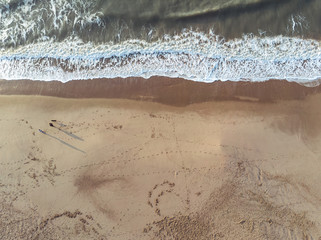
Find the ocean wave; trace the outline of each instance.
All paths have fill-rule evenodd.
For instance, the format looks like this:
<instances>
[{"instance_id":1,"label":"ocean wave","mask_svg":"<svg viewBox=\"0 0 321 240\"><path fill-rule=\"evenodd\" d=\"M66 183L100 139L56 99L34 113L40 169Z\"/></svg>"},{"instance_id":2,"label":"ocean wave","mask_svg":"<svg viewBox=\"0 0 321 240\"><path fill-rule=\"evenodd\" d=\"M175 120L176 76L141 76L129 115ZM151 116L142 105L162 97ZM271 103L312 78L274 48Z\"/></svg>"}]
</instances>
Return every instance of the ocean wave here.
<instances>
[{"instance_id":1,"label":"ocean wave","mask_svg":"<svg viewBox=\"0 0 321 240\"><path fill-rule=\"evenodd\" d=\"M70 38L60 42L51 41L27 45L18 48L4 49L0 50L0 79L58 80L64 82L71 80L82 79L125 77L141 77L148 78L155 75L173 77L179 77L196 81L207 82L218 80L228 80L237 81L241 80L260 81L271 79L285 79L305 83L321 78L321 53L320 42L316 40L286 37L282 36L270 37L259 37L252 35L245 35L241 38L227 41L212 32L205 33L189 30L185 30L180 34L172 36L164 35L162 39L152 42L135 39L126 41L118 44L112 43L96 44L89 42L85 43L77 38Z\"/></svg>"},{"instance_id":2,"label":"ocean wave","mask_svg":"<svg viewBox=\"0 0 321 240\"><path fill-rule=\"evenodd\" d=\"M190 0L186 1L176 0L157 0L153 1L145 0L110 0L106 1L98 0L87 1L83 0L0 0L0 48L7 48L49 41L62 41L76 36L86 42L102 43L111 41L118 42L138 38L148 41L161 38L164 33L180 32L183 28L194 27L206 31L216 25L225 37L236 36L240 37L242 33L249 30L253 32L266 31L270 34L280 34L292 36L308 36L309 32L319 32L319 26L315 27L314 24L310 24L311 18L305 18L306 14L311 15L311 12L287 12L292 2L284 5L284 1L270 0L217 0L213 1L207 0ZM282 12L269 11L269 6L282 6ZM257 13L262 10L267 19L261 18L257 15L250 15L253 11ZM316 4L306 4L308 9L314 9L319 16ZM263 23L258 25L253 23L253 19ZM295 3L293 8L297 8L299 4Z\"/></svg>"},{"instance_id":3,"label":"ocean wave","mask_svg":"<svg viewBox=\"0 0 321 240\"><path fill-rule=\"evenodd\" d=\"M105 26L100 17L102 13L95 10L96 5L96 1L72 0L50 0L46 1L30 0L0 0L0 46L3 48L14 47L25 44L60 39L79 33L83 30L88 30L94 26L103 27Z\"/></svg>"}]
</instances>

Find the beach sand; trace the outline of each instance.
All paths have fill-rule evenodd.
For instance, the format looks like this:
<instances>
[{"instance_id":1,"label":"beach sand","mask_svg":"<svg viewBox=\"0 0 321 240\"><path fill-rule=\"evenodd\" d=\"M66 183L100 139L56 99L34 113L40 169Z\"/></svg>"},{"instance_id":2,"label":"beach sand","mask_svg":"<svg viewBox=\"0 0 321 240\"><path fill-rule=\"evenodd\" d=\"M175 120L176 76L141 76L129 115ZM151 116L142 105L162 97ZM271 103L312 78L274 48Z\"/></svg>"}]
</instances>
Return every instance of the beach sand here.
<instances>
[{"instance_id":1,"label":"beach sand","mask_svg":"<svg viewBox=\"0 0 321 240\"><path fill-rule=\"evenodd\" d=\"M223 83L206 91L206 85L180 80L171 84L164 80L162 91L156 91L159 86L142 88L137 82L114 86L119 91L107 93L90 81L79 83L87 86L82 96L76 82L70 89L58 82L44 83L31 83L29 91L21 92L24 83L28 88L28 81L0 81L0 141L0 236L4 239L317 239L321 238L321 173L321 96L319 88L307 88L293 83L269 81L261 85L245 83ZM62 99L63 93L75 94ZM235 90L222 92L222 88ZM41 96L37 94L56 96L60 97Z\"/></svg>"}]
</instances>

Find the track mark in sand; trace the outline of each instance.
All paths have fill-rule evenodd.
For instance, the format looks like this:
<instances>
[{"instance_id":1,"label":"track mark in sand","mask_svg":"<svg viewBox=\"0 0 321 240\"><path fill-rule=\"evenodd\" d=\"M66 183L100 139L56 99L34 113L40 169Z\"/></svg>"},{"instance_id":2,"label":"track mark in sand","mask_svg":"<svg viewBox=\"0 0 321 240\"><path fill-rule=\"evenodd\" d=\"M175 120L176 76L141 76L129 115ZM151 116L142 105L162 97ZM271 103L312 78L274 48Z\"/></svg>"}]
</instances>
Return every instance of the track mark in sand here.
<instances>
[{"instance_id":1,"label":"track mark in sand","mask_svg":"<svg viewBox=\"0 0 321 240\"><path fill-rule=\"evenodd\" d=\"M130 162L153 158L168 154L179 154L181 157L183 153L186 154L198 154L200 153L208 155L212 155L216 157L231 157L231 155L227 154L219 154L215 152L201 151L176 151L172 150L174 151L162 151L154 153L154 154L142 156L121 161L126 164ZM60 171L59 174L69 173L78 170L85 168L96 166L107 165L119 162L119 159L123 158L125 154L124 155L125 152L123 152L118 155L112 157L107 160L100 161L95 163L90 163L71 168L64 170ZM191 171L189 170L191 169L182 167L182 170L187 171ZM139 151L143 149L139 149L138 151ZM130 152L128 151L127 151L128 154Z\"/></svg>"},{"instance_id":2,"label":"track mark in sand","mask_svg":"<svg viewBox=\"0 0 321 240\"><path fill-rule=\"evenodd\" d=\"M67 211L60 213L54 214L42 220L35 228L31 230L29 235L33 236L33 239L37 239L37 238L46 236L50 238L49 236L60 235L64 236L68 232L73 231L70 233L76 233L79 237L82 235L92 236L91 234L93 233L95 237L99 237L101 240L103 236L100 232L99 224L95 221L93 216L88 214L86 215L81 212L82 211L77 210L73 212ZM58 220L64 218L64 222Z\"/></svg>"},{"instance_id":3,"label":"track mark in sand","mask_svg":"<svg viewBox=\"0 0 321 240\"><path fill-rule=\"evenodd\" d=\"M55 183L55 177L60 175L56 170L56 164L55 166L54 161L52 158L48 161L44 161L40 162L40 160L36 158L32 158L35 160L33 161L38 161L38 164L34 166L29 167L29 169L25 170L24 173L29 177L34 180L37 186L39 187L40 185L39 180L43 180L45 179L49 181L51 185L54 185Z\"/></svg>"},{"instance_id":4,"label":"track mark in sand","mask_svg":"<svg viewBox=\"0 0 321 240\"><path fill-rule=\"evenodd\" d=\"M153 126L151 133L151 138L155 138L156 136L155 132L155 128Z\"/></svg>"},{"instance_id":5,"label":"track mark in sand","mask_svg":"<svg viewBox=\"0 0 321 240\"><path fill-rule=\"evenodd\" d=\"M138 149L135 153L132 154L132 156L136 156L142 149L143 151L143 146L144 146L151 141L149 140L141 144L137 145L122 152L121 152L117 155L111 157L107 160L103 160L98 162L86 164L71 168L60 171L60 174L62 174L85 168L102 165L114 163L125 156L126 155L133 151L133 150ZM126 164L135 159L139 159L137 158L133 158L123 161ZM101 147L104 148L105 146Z\"/></svg>"},{"instance_id":6,"label":"track mark in sand","mask_svg":"<svg viewBox=\"0 0 321 240\"><path fill-rule=\"evenodd\" d=\"M39 230L37 229L41 230L47 226L50 220L51 221L57 219L64 216L70 218L75 218L79 215L83 215L82 214L81 212L77 210L77 211L74 212L74 213L67 211L61 214L56 214L50 217L45 219L46 220L41 221L41 223L36 227L35 231Z\"/></svg>"},{"instance_id":7,"label":"track mark in sand","mask_svg":"<svg viewBox=\"0 0 321 240\"><path fill-rule=\"evenodd\" d=\"M165 194L173 193L175 185L176 184L168 181L169 180L164 180L163 183L154 185L153 189L152 190L148 192L148 199L147 203L150 207L154 209L155 213L159 216L161 216L160 205L160 201L161 197ZM157 193L158 191L158 195Z\"/></svg>"},{"instance_id":8,"label":"track mark in sand","mask_svg":"<svg viewBox=\"0 0 321 240\"><path fill-rule=\"evenodd\" d=\"M56 166L53 158L47 158L40 147L37 147L36 141L37 141L36 135L33 127L29 121L22 119L19 123L25 124L30 127L26 130L31 134L27 137L32 141L29 153L24 157L16 161L8 162L1 162L0 165L4 166L8 166L11 168L18 168L11 171L15 174L19 174L21 172L20 176L22 177L26 176L32 179L31 183L36 185L31 186L34 188L40 186L40 182L45 179L49 181L53 186L54 182L54 177L60 175L56 171Z\"/></svg>"},{"instance_id":9,"label":"track mark in sand","mask_svg":"<svg viewBox=\"0 0 321 240\"><path fill-rule=\"evenodd\" d=\"M119 161L124 158L126 154L124 153L129 153L129 152L134 149L131 149L124 152L122 152L118 155L112 157L107 160L103 160L95 163L90 163L71 168L60 171L59 170L59 174L64 174L73 172L79 170L96 166L109 165L111 165L117 162L118 163L124 163L125 165L131 162L158 157L159 157L170 154L179 154L179 156L183 158L185 156L182 154L199 154L210 155L217 158L232 158L234 157L230 154L223 154L214 152L204 151L196 151L192 150L188 151L183 151L173 150L163 151L157 152L153 154L137 157L129 158L125 160ZM192 169L179 165L181 169L179 170L171 171L169 171L174 173L175 171L178 172L181 170L185 172L190 174ZM145 175L160 174L157 172L150 172L152 173L141 174L137 173L136 175L134 174L130 175L133 176ZM137 148L141 147L141 145L134 147ZM142 151L142 147L141 149L138 149L138 151ZM137 155L138 154L133 154L133 156Z\"/></svg>"},{"instance_id":10,"label":"track mark in sand","mask_svg":"<svg viewBox=\"0 0 321 240\"><path fill-rule=\"evenodd\" d=\"M176 145L176 149L178 149L178 152L180 156L181 160L181 166L184 174L185 182L186 199L185 202L186 206L186 210L189 210L190 208L190 191L187 182L187 175L190 173L188 168L185 167L185 164L184 157L182 154L183 151L182 151L179 140L178 139L176 131L176 126L174 120L172 123L173 130L173 134L175 139ZM207 153L206 151L205 153Z\"/></svg>"}]
</instances>

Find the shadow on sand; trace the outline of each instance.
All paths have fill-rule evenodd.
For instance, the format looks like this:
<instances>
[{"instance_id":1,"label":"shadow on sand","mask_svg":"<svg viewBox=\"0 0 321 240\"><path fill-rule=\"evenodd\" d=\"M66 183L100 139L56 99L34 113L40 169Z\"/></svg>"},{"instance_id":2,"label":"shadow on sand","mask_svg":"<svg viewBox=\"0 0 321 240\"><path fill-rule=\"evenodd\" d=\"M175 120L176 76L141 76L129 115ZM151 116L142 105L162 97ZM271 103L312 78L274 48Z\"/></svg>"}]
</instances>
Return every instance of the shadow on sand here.
<instances>
[{"instance_id":1,"label":"shadow on sand","mask_svg":"<svg viewBox=\"0 0 321 240\"><path fill-rule=\"evenodd\" d=\"M83 153L85 154L86 152L80 149L79 149L76 147L60 139L45 132L41 131L42 133L54 139L55 139L65 145L73 149Z\"/></svg>"},{"instance_id":2,"label":"shadow on sand","mask_svg":"<svg viewBox=\"0 0 321 240\"><path fill-rule=\"evenodd\" d=\"M70 132L68 132L59 128L57 128L58 130L64 133L69 136L81 141L83 141L85 140L75 135Z\"/></svg>"}]
</instances>

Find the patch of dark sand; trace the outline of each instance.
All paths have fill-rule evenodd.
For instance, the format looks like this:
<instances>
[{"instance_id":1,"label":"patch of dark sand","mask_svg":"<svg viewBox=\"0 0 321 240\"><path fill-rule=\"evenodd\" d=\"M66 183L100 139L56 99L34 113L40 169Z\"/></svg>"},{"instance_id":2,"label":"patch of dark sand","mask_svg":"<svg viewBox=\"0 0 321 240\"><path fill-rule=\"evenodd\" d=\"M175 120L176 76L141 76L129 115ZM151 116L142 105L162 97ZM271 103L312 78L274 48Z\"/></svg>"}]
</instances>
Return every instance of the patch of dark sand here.
<instances>
[{"instance_id":1,"label":"patch of dark sand","mask_svg":"<svg viewBox=\"0 0 321 240\"><path fill-rule=\"evenodd\" d=\"M172 78L155 76L148 79L133 77L125 78L81 80L70 81L65 83L54 81L8 80L0 80L0 94L5 95L35 95L52 96L70 98L116 98L129 99L158 102L170 105L181 106L185 106L189 104L221 100L227 100L246 101L253 100L261 102L271 102L281 100L286 100L303 99L308 95L321 91L321 86L313 87L306 87L297 83L284 80L271 80L263 82L257 82L241 81L237 82L229 81L216 81L212 83L208 83L196 82L179 78Z\"/></svg>"}]
</instances>

